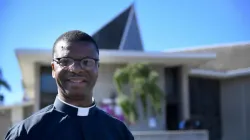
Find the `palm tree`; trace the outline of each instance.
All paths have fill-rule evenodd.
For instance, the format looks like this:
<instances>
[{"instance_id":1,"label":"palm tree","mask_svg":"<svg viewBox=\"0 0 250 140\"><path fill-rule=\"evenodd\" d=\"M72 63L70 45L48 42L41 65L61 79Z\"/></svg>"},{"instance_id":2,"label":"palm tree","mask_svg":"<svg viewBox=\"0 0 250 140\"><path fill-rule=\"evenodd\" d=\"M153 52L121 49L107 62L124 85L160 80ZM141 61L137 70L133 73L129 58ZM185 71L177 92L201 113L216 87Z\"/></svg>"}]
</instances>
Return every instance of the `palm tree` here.
<instances>
[{"instance_id":1,"label":"palm tree","mask_svg":"<svg viewBox=\"0 0 250 140\"><path fill-rule=\"evenodd\" d=\"M5 87L8 91L11 91L11 87L10 86L3 78L2 74L2 70L0 68L0 89L1 91L1 87ZM0 93L0 102L3 102L4 101L4 97L2 93Z\"/></svg>"},{"instance_id":2,"label":"palm tree","mask_svg":"<svg viewBox=\"0 0 250 140\"><path fill-rule=\"evenodd\" d=\"M11 91L10 85L3 79L0 79L0 86L4 87L8 90Z\"/></svg>"},{"instance_id":3,"label":"palm tree","mask_svg":"<svg viewBox=\"0 0 250 140\"><path fill-rule=\"evenodd\" d=\"M135 64L129 64L126 66L122 68L118 68L115 72L113 79L115 84L118 95L118 103L121 107L123 111L125 118L130 122L134 122L139 119L137 118L139 117L136 105L136 100L138 99L141 101L143 109L144 117L146 117L148 112L148 101L152 102L151 103L151 110L154 115L160 114L161 112L161 99L162 101L164 95L162 90L161 90L157 84L158 77L159 77L158 73L150 68L149 64L145 63L137 63ZM126 90L126 87L130 88Z\"/></svg>"}]
</instances>

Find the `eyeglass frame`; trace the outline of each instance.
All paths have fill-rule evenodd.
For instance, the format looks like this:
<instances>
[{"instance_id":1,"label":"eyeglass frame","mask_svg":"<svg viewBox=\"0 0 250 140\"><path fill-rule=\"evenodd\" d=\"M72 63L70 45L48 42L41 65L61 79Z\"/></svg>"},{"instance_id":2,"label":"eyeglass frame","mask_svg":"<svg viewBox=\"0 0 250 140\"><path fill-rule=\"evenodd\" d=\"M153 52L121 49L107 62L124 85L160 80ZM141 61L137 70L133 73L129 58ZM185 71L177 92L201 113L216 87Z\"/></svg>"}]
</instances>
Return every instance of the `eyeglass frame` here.
<instances>
[{"instance_id":1,"label":"eyeglass frame","mask_svg":"<svg viewBox=\"0 0 250 140\"><path fill-rule=\"evenodd\" d=\"M95 61L95 66L97 63L98 68L99 66L99 59L89 57L85 57L81 59L74 59L70 57L62 57L60 58L53 58L54 63L55 62L59 65L63 67L68 67L74 64L75 63L75 61L81 62L83 60L87 59L91 59ZM74 62L74 63L73 63L70 65L66 66L60 65L60 60L64 58L68 58L73 60ZM80 65L82 69L86 68L86 65L85 67L81 65Z\"/></svg>"}]
</instances>

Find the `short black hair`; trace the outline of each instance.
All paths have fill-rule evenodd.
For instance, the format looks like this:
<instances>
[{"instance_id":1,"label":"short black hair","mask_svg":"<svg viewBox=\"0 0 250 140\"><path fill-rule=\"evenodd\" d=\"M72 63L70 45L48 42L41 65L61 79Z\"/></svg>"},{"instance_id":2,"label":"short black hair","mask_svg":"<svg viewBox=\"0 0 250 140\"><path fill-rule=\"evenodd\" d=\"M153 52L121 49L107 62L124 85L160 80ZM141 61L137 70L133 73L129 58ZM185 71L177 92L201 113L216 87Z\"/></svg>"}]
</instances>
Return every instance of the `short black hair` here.
<instances>
[{"instance_id":1,"label":"short black hair","mask_svg":"<svg viewBox=\"0 0 250 140\"><path fill-rule=\"evenodd\" d=\"M53 48L52 57L54 57L54 55L56 48L55 48L57 43L62 40L64 40L68 42L72 42L85 41L93 43L95 45L97 53L99 54L99 48L96 42L91 36L84 32L79 30L71 30L73 31L68 31L64 33L58 37L53 45Z\"/></svg>"}]
</instances>

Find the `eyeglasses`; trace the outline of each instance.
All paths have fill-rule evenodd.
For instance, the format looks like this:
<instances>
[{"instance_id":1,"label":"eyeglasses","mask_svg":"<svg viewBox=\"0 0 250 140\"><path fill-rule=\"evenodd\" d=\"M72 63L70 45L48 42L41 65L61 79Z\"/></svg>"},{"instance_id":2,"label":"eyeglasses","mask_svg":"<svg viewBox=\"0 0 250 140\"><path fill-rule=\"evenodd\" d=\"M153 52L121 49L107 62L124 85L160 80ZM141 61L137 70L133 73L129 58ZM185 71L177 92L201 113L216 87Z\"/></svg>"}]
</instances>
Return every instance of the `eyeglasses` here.
<instances>
[{"instance_id":1,"label":"eyeglasses","mask_svg":"<svg viewBox=\"0 0 250 140\"><path fill-rule=\"evenodd\" d=\"M95 67L98 63L99 59L90 58L86 58L80 59L78 60L66 57L62 57L64 58L56 58L52 60L54 61L60 65L60 66L64 67L68 67L74 64L76 62L74 61L79 61L80 63L81 68L91 68Z\"/></svg>"}]
</instances>

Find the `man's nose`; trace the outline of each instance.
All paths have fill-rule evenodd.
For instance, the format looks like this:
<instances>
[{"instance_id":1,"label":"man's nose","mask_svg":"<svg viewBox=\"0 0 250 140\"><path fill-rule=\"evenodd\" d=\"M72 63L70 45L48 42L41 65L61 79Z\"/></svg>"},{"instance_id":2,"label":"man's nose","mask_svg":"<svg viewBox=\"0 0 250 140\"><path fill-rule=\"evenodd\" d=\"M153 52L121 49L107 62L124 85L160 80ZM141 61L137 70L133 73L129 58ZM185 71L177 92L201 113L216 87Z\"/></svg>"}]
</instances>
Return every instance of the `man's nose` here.
<instances>
[{"instance_id":1,"label":"man's nose","mask_svg":"<svg viewBox=\"0 0 250 140\"><path fill-rule=\"evenodd\" d=\"M79 73L83 70L80 64L80 63L75 61L72 65L71 64L70 70L75 73Z\"/></svg>"}]
</instances>

